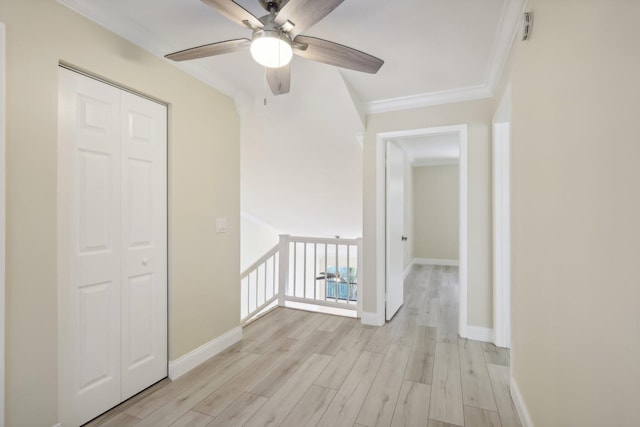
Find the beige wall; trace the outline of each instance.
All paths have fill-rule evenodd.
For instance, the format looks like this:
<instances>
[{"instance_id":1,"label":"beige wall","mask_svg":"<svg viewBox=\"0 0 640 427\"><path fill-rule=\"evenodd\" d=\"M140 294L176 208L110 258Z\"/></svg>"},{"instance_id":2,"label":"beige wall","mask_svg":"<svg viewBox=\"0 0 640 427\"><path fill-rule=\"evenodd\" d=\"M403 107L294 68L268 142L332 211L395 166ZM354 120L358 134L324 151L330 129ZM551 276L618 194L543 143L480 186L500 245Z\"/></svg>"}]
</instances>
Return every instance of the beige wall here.
<instances>
[{"instance_id":1,"label":"beige wall","mask_svg":"<svg viewBox=\"0 0 640 427\"><path fill-rule=\"evenodd\" d=\"M377 236L376 163L377 150L376 141L376 133L452 125L468 124L469 143L468 147L469 167L468 183L469 221L468 323L475 326L492 327L491 218L491 177L490 124L495 102L489 99L484 100L409 110L369 115L367 131L365 135L363 157L363 217L364 259L365 267L364 274L363 311L369 313L376 312L376 268L378 261L375 242L384 236Z\"/></svg>"},{"instance_id":2,"label":"beige wall","mask_svg":"<svg viewBox=\"0 0 640 427\"><path fill-rule=\"evenodd\" d=\"M640 116L640 40L637 32L640 1L529 0L528 8L535 11L535 24L530 42L516 41L509 61L508 81L512 89L512 272L513 374L536 426L640 426L638 399L640 395L640 209L640 146L638 121Z\"/></svg>"},{"instance_id":3,"label":"beige wall","mask_svg":"<svg viewBox=\"0 0 640 427\"><path fill-rule=\"evenodd\" d=\"M169 104L169 152L170 360L174 359L239 325L239 122L233 101L181 72L174 67L119 38L53 1L0 0L0 18L7 26L7 246L6 291L7 295L6 378L6 426L53 426L58 420L56 236L57 116L58 62L63 61L165 101ZM226 217L229 223L229 234L215 234L215 217Z\"/></svg>"},{"instance_id":4,"label":"beige wall","mask_svg":"<svg viewBox=\"0 0 640 427\"><path fill-rule=\"evenodd\" d=\"M414 217L415 221L413 237L414 257L419 258L450 260L459 260L459 254L459 169L457 165L441 165L437 166L426 166L413 168L413 183Z\"/></svg>"}]
</instances>

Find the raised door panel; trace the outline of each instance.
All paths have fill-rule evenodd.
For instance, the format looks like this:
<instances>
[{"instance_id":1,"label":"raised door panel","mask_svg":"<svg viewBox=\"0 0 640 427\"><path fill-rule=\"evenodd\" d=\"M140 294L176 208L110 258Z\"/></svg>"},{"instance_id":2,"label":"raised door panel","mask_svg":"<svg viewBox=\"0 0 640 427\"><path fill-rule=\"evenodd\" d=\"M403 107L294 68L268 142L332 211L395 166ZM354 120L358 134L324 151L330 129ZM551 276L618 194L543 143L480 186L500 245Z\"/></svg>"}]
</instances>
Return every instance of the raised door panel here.
<instances>
[{"instance_id":1,"label":"raised door panel","mask_svg":"<svg viewBox=\"0 0 640 427\"><path fill-rule=\"evenodd\" d=\"M60 374L62 418L66 425L82 424L120 402L120 280L119 267L121 258L119 201L120 197L120 95L117 89L64 69L60 69L58 186L59 210L59 240Z\"/></svg>"},{"instance_id":2,"label":"raised door panel","mask_svg":"<svg viewBox=\"0 0 640 427\"><path fill-rule=\"evenodd\" d=\"M123 287L122 310L122 381L123 399L130 396L167 376L167 278L166 261L167 257L166 178L166 106L123 92L122 107L122 162L122 217L123 263L122 278Z\"/></svg>"}]
</instances>

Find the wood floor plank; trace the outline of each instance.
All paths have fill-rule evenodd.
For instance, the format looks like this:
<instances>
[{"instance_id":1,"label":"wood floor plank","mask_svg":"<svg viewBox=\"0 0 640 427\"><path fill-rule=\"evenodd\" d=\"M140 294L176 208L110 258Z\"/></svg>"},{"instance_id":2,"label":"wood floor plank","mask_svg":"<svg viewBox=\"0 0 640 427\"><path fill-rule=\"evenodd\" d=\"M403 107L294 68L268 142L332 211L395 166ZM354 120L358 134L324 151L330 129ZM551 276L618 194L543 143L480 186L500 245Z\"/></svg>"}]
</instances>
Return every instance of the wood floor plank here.
<instances>
[{"instance_id":1,"label":"wood floor plank","mask_svg":"<svg viewBox=\"0 0 640 427\"><path fill-rule=\"evenodd\" d=\"M255 343L256 350L248 348L243 349L243 351L260 352L260 348L267 347L271 343L280 339L287 337L287 336L292 328L304 322L309 313L297 310L293 310L295 313L285 315L278 324L271 328L263 332L263 334L255 338Z\"/></svg>"},{"instance_id":2,"label":"wood floor plank","mask_svg":"<svg viewBox=\"0 0 640 427\"><path fill-rule=\"evenodd\" d=\"M309 355L317 351L319 347L324 346L331 337L329 332L316 330L309 339L303 341L302 346L297 350L289 353L281 359L279 363L270 370L262 379L262 380L247 390L248 392L267 397L271 397L301 365L305 362Z\"/></svg>"},{"instance_id":3,"label":"wood floor plank","mask_svg":"<svg viewBox=\"0 0 640 427\"><path fill-rule=\"evenodd\" d=\"M386 352L389 345L393 339L398 323L387 323L384 325L377 328L364 350L372 352L382 353Z\"/></svg>"},{"instance_id":4,"label":"wood floor plank","mask_svg":"<svg viewBox=\"0 0 640 427\"><path fill-rule=\"evenodd\" d=\"M280 346L274 351L261 356L252 364L231 380L212 393L194 407L194 410L216 417L219 415L248 389L259 383L288 353L301 347L304 343L301 341L289 338L284 338Z\"/></svg>"},{"instance_id":5,"label":"wood floor plank","mask_svg":"<svg viewBox=\"0 0 640 427\"><path fill-rule=\"evenodd\" d=\"M408 381L404 381L401 388L396 406L391 423L391 427L427 427L428 420L430 395L431 387L427 385Z\"/></svg>"},{"instance_id":6,"label":"wood floor plank","mask_svg":"<svg viewBox=\"0 0 640 427\"><path fill-rule=\"evenodd\" d=\"M505 366L510 366L509 355L509 350L505 348L501 348L496 346L492 343L483 342L482 346L484 353L485 360L487 364L493 364Z\"/></svg>"},{"instance_id":7,"label":"wood floor plank","mask_svg":"<svg viewBox=\"0 0 640 427\"><path fill-rule=\"evenodd\" d=\"M323 324L326 320L327 315L318 313L310 313L306 320L297 324L299 325L294 325L288 333L287 336L295 339L304 340L308 338L319 326Z\"/></svg>"},{"instance_id":8,"label":"wood floor plank","mask_svg":"<svg viewBox=\"0 0 640 427\"><path fill-rule=\"evenodd\" d=\"M416 339L418 331L416 323L415 316L410 316L402 321L396 330L396 332L391 342L394 344L412 347Z\"/></svg>"},{"instance_id":9,"label":"wood floor plank","mask_svg":"<svg viewBox=\"0 0 640 427\"><path fill-rule=\"evenodd\" d=\"M360 357L338 391L327 409L317 424L318 427L351 427L355 422L361 407L383 359L383 354L366 351L363 351Z\"/></svg>"},{"instance_id":10,"label":"wood floor plank","mask_svg":"<svg viewBox=\"0 0 640 427\"><path fill-rule=\"evenodd\" d=\"M412 351L410 356L405 374L405 379L413 382L425 384L432 384L434 362L435 356L435 345L434 350L431 352Z\"/></svg>"},{"instance_id":11,"label":"wood floor plank","mask_svg":"<svg viewBox=\"0 0 640 427\"><path fill-rule=\"evenodd\" d=\"M421 325L416 325L416 339L414 343L413 350L421 352L428 352L432 353L435 351L435 347L437 336L437 328Z\"/></svg>"},{"instance_id":12,"label":"wood floor plank","mask_svg":"<svg viewBox=\"0 0 640 427\"><path fill-rule=\"evenodd\" d=\"M337 390L342 384L357 361L361 354L361 351L357 349L348 351L341 349L331 361L327 367L316 380L315 384L320 386Z\"/></svg>"},{"instance_id":13,"label":"wood floor plank","mask_svg":"<svg viewBox=\"0 0 640 427\"><path fill-rule=\"evenodd\" d=\"M208 425L214 418L198 412L190 411L171 424L171 427L204 427Z\"/></svg>"},{"instance_id":14,"label":"wood floor plank","mask_svg":"<svg viewBox=\"0 0 640 427\"><path fill-rule=\"evenodd\" d=\"M484 358L483 350L480 342L464 339L459 339L459 349L462 380L463 401L465 405L472 406L493 411L497 411L496 403Z\"/></svg>"},{"instance_id":15,"label":"wood floor plank","mask_svg":"<svg viewBox=\"0 0 640 427\"><path fill-rule=\"evenodd\" d=\"M312 354L299 368L248 421L244 426L249 427L272 426L279 426L288 414L310 387L317 377L326 367L331 360L331 356L316 354Z\"/></svg>"},{"instance_id":16,"label":"wood floor plank","mask_svg":"<svg viewBox=\"0 0 640 427\"><path fill-rule=\"evenodd\" d=\"M246 353L244 357L238 360L234 363L219 371L215 375L207 376L191 382L191 386L184 389L177 395L173 396L172 400L165 402L162 406L146 417L136 426L141 427L157 427L168 426L190 410L201 401L244 369L251 365L259 356L251 353Z\"/></svg>"},{"instance_id":17,"label":"wood floor plank","mask_svg":"<svg viewBox=\"0 0 640 427\"><path fill-rule=\"evenodd\" d=\"M160 408L176 400L180 396L189 394L190 390L198 388L211 377L213 377L229 369L244 359L249 360L258 356L249 353L237 352L225 352L216 356L195 369L186 374L177 381L172 382L149 395L127 408L124 412L130 415L143 419Z\"/></svg>"},{"instance_id":18,"label":"wood floor plank","mask_svg":"<svg viewBox=\"0 0 640 427\"><path fill-rule=\"evenodd\" d=\"M355 327L354 319L347 319L338 325L334 331L330 332L327 340L322 346L318 346L317 353L334 356L346 341L351 331Z\"/></svg>"},{"instance_id":19,"label":"wood floor plank","mask_svg":"<svg viewBox=\"0 0 640 427\"><path fill-rule=\"evenodd\" d=\"M500 365L488 364L487 366L497 404L498 412L502 422L503 427L521 427L521 423L514 406L510 393L510 371L509 367Z\"/></svg>"},{"instance_id":20,"label":"wood floor plank","mask_svg":"<svg viewBox=\"0 0 640 427\"><path fill-rule=\"evenodd\" d=\"M465 421L465 426L484 427L501 427L501 423L500 418L497 412L465 405L464 409Z\"/></svg>"},{"instance_id":21,"label":"wood floor plank","mask_svg":"<svg viewBox=\"0 0 640 427\"><path fill-rule=\"evenodd\" d=\"M390 425L394 410L402 383L403 377L410 353L410 347L395 344L391 344L373 382L355 422L373 427L376 426L386 426Z\"/></svg>"},{"instance_id":22,"label":"wood floor plank","mask_svg":"<svg viewBox=\"0 0 640 427\"><path fill-rule=\"evenodd\" d=\"M420 325L435 327L439 326L440 310L440 298L426 298L424 304L418 316L417 323Z\"/></svg>"},{"instance_id":23,"label":"wood floor plank","mask_svg":"<svg viewBox=\"0 0 640 427\"><path fill-rule=\"evenodd\" d=\"M436 343L436 355L435 355L430 408L430 418L436 420L448 422L452 424L464 425L463 403L460 368L458 349L458 345L441 342Z\"/></svg>"},{"instance_id":24,"label":"wood floor plank","mask_svg":"<svg viewBox=\"0 0 640 427\"><path fill-rule=\"evenodd\" d=\"M280 427L308 427L315 426L324 413L337 392L337 390L327 388L316 385L311 385L301 399L283 421Z\"/></svg>"},{"instance_id":25,"label":"wood floor plank","mask_svg":"<svg viewBox=\"0 0 640 427\"><path fill-rule=\"evenodd\" d=\"M327 367L318 378L315 383L317 385L338 390L341 385L358 359L362 350L367 344L375 332L375 329L362 327L357 324L349 333L340 349Z\"/></svg>"},{"instance_id":26,"label":"wood floor plank","mask_svg":"<svg viewBox=\"0 0 640 427\"><path fill-rule=\"evenodd\" d=\"M436 420L430 419L428 425L428 427L464 427L460 425L456 425L449 423Z\"/></svg>"},{"instance_id":27,"label":"wood floor plank","mask_svg":"<svg viewBox=\"0 0 640 427\"><path fill-rule=\"evenodd\" d=\"M141 421L140 418L135 417L121 412L111 412L113 413L108 413L101 416L82 427L128 427L133 426L137 424Z\"/></svg>"},{"instance_id":28,"label":"wood floor plank","mask_svg":"<svg viewBox=\"0 0 640 427\"><path fill-rule=\"evenodd\" d=\"M249 393L243 393L210 423L206 427L219 427L242 426L261 408L268 399L265 397L256 395Z\"/></svg>"},{"instance_id":29,"label":"wood floor plank","mask_svg":"<svg viewBox=\"0 0 640 427\"><path fill-rule=\"evenodd\" d=\"M318 330L329 332L334 332L346 319L343 317L331 315L327 315L324 322L318 326Z\"/></svg>"},{"instance_id":30,"label":"wood floor plank","mask_svg":"<svg viewBox=\"0 0 640 427\"><path fill-rule=\"evenodd\" d=\"M440 304L440 322L438 328L437 341L446 343L455 344L457 345L458 337L458 308L455 306Z\"/></svg>"}]
</instances>

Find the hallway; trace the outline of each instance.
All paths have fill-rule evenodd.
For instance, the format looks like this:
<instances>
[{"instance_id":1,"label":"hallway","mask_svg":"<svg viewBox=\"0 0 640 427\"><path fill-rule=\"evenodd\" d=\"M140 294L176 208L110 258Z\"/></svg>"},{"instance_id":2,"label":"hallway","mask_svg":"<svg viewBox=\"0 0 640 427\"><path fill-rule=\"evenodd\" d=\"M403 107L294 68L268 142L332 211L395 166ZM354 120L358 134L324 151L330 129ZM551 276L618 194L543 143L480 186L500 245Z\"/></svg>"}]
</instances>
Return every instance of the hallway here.
<instances>
[{"instance_id":1,"label":"hallway","mask_svg":"<svg viewBox=\"0 0 640 427\"><path fill-rule=\"evenodd\" d=\"M486 343L457 338L457 267L415 265L405 281L405 304L391 321L382 327L362 326L360 320L279 308L244 328L244 340L173 382L165 380L93 421L88 426L303 426L408 426L447 427L451 426L504 427L520 426L509 392L509 356L507 351Z\"/></svg>"}]
</instances>

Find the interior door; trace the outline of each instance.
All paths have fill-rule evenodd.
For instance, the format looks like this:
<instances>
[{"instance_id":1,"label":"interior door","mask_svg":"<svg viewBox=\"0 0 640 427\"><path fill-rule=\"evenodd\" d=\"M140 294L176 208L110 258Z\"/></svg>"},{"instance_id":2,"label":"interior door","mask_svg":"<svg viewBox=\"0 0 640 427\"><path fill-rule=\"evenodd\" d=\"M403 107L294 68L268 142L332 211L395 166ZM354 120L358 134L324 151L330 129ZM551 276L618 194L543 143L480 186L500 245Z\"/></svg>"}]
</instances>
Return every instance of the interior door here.
<instances>
[{"instance_id":1,"label":"interior door","mask_svg":"<svg viewBox=\"0 0 640 427\"><path fill-rule=\"evenodd\" d=\"M386 311L386 319L390 320L402 305L404 292L403 259L404 250L403 245L404 213L404 154L402 149L396 142L388 141L386 149Z\"/></svg>"},{"instance_id":2,"label":"interior door","mask_svg":"<svg viewBox=\"0 0 640 427\"><path fill-rule=\"evenodd\" d=\"M166 107L71 71L60 68L58 173L59 340L61 418L65 425L79 425L91 419L166 376L167 368L166 297L167 291L166 268Z\"/></svg>"}]
</instances>

